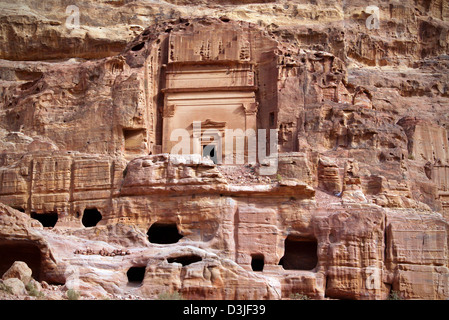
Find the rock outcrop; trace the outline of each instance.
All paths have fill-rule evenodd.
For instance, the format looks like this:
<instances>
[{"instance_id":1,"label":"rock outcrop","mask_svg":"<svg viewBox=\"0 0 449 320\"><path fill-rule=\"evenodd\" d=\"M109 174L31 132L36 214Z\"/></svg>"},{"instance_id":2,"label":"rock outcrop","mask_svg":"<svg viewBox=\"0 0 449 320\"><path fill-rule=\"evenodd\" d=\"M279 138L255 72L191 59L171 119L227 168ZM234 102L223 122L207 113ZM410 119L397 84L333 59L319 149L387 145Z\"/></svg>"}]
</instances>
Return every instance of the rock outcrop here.
<instances>
[{"instance_id":1,"label":"rock outcrop","mask_svg":"<svg viewBox=\"0 0 449 320\"><path fill-rule=\"evenodd\" d=\"M138 1L79 1L80 27L76 26L76 13L68 28L66 18L74 12L53 1L42 4L21 0L19 5L2 2L1 27L0 64L0 244L2 286L20 297L36 291L50 299L65 299L77 292L85 299L153 299L176 292L189 299L291 299L303 294L314 299L388 299L392 292L405 299L449 299L449 141L449 98L447 91L449 6L440 0L381 3L379 28L369 29L365 22L370 15L363 2L249 1L155 1L150 4ZM253 158L252 141L267 149ZM238 141L248 148L239 154ZM62 10L46 11L47 4ZM120 22L112 20L120 13Z\"/></svg>"}]
</instances>

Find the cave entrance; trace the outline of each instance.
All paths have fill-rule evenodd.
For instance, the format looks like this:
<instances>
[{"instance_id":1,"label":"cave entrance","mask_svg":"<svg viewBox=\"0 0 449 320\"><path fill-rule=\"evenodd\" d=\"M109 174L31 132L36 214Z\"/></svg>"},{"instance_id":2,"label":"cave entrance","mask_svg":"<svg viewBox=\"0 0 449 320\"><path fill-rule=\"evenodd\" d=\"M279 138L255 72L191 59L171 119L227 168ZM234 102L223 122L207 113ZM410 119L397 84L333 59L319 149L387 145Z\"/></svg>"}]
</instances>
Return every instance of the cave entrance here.
<instances>
[{"instance_id":1,"label":"cave entrance","mask_svg":"<svg viewBox=\"0 0 449 320\"><path fill-rule=\"evenodd\" d=\"M101 213L95 208L86 208L84 211L82 219L82 224L86 227L93 227L97 225L100 220L101 222L102 217Z\"/></svg>"},{"instance_id":2,"label":"cave entrance","mask_svg":"<svg viewBox=\"0 0 449 320\"><path fill-rule=\"evenodd\" d=\"M31 215L30 213L31 218L38 220L43 226L44 227L55 227L56 224L58 220L58 213L56 212L42 213L31 212Z\"/></svg>"},{"instance_id":3,"label":"cave entrance","mask_svg":"<svg viewBox=\"0 0 449 320\"><path fill-rule=\"evenodd\" d=\"M135 286L140 286L144 280L146 267L145 266L139 267L135 266L128 269L127 274L128 284Z\"/></svg>"},{"instance_id":4,"label":"cave entrance","mask_svg":"<svg viewBox=\"0 0 449 320\"><path fill-rule=\"evenodd\" d=\"M260 254L254 254L252 255L251 266L253 271L263 271L264 265L264 255Z\"/></svg>"},{"instance_id":5,"label":"cave entrance","mask_svg":"<svg viewBox=\"0 0 449 320\"><path fill-rule=\"evenodd\" d=\"M183 237L178 231L176 223L165 223L155 222L149 229L147 233L149 241L152 243L161 244L169 244L176 243Z\"/></svg>"},{"instance_id":6,"label":"cave entrance","mask_svg":"<svg viewBox=\"0 0 449 320\"><path fill-rule=\"evenodd\" d=\"M5 241L0 241L0 276L4 274L11 266L15 261L22 261L26 263L32 271L32 276L36 281L41 281L42 257L41 252L39 248L35 243L27 241L14 241L9 240Z\"/></svg>"},{"instance_id":7,"label":"cave entrance","mask_svg":"<svg viewBox=\"0 0 449 320\"><path fill-rule=\"evenodd\" d=\"M314 239L307 239L289 236L285 240L285 252L278 265L282 265L284 269L289 270L311 270L315 268L318 262L317 249L317 241Z\"/></svg>"},{"instance_id":8,"label":"cave entrance","mask_svg":"<svg viewBox=\"0 0 449 320\"><path fill-rule=\"evenodd\" d=\"M197 262L202 261L202 258L200 256L192 254L193 255L186 255L177 257L169 258L166 260L170 263L179 263L183 265L181 266L186 266L193 263Z\"/></svg>"}]
</instances>

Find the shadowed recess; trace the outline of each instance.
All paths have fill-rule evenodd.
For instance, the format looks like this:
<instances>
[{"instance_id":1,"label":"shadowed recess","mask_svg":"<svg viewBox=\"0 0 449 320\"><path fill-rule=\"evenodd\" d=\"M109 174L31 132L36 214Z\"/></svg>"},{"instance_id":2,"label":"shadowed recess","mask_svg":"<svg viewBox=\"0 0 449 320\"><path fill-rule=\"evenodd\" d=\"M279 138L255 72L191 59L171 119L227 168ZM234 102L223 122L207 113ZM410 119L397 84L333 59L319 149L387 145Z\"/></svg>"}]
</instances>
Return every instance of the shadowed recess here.
<instances>
[{"instance_id":1,"label":"shadowed recess","mask_svg":"<svg viewBox=\"0 0 449 320\"><path fill-rule=\"evenodd\" d=\"M161 244L169 244L176 243L183 237L178 231L177 227L175 223L169 223L171 224L155 222L149 229L147 233L149 241L152 243Z\"/></svg>"},{"instance_id":2,"label":"shadowed recess","mask_svg":"<svg viewBox=\"0 0 449 320\"><path fill-rule=\"evenodd\" d=\"M264 265L264 255L260 254L254 254L252 255L251 266L253 271L263 271Z\"/></svg>"},{"instance_id":3,"label":"shadowed recess","mask_svg":"<svg viewBox=\"0 0 449 320\"><path fill-rule=\"evenodd\" d=\"M285 240L285 252L278 265L282 265L284 269L289 270L311 270L315 268L318 262L317 249L317 241L313 239L306 239L289 236Z\"/></svg>"},{"instance_id":4,"label":"shadowed recess","mask_svg":"<svg viewBox=\"0 0 449 320\"><path fill-rule=\"evenodd\" d=\"M41 281L42 255L40 250L37 245L30 241L20 241L2 240L0 243L0 275L3 275L11 266L15 261L22 261L26 263L32 271L32 277L38 281Z\"/></svg>"},{"instance_id":5,"label":"shadowed recess","mask_svg":"<svg viewBox=\"0 0 449 320\"><path fill-rule=\"evenodd\" d=\"M143 42L141 43L136 45L131 48L132 51L138 51L142 49L144 47L145 43Z\"/></svg>"},{"instance_id":6,"label":"shadowed recess","mask_svg":"<svg viewBox=\"0 0 449 320\"><path fill-rule=\"evenodd\" d=\"M39 213L31 212L31 218L38 220L43 226L44 227L54 227L56 224L58 220L58 216L57 212L41 213Z\"/></svg>"},{"instance_id":7,"label":"shadowed recess","mask_svg":"<svg viewBox=\"0 0 449 320\"><path fill-rule=\"evenodd\" d=\"M86 227L92 227L97 225L100 220L101 222L102 217L101 213L95 208L91 208L93 209L85 209L84 212L82 219L82 224Z\"/></svg>"},{"instance_id":8,"label":"shadowed recess","mask_svg":"<svg viewBox=\"0 0 449 320\"><path fill-rule=\"evenodd\" d=\"M168 258L167 261L170 263L179 263L183 265L181 266L185 266L196 262L202 261L202 259L200 256L191 254L193 255L186 255L172 258Z\"/></svg>"},{"instance_id":9,"label":"shadowed recess","mask_svg":"<svg viewBox=\"0 0 449 320\"><path fill-rule=\"evenodd\" d=\"M134 284L140 284L143 282L145 274L146 267L144 266L142 267L131 267L127 272L127 274L128 282Z\"/></svg>"}]
</instances>

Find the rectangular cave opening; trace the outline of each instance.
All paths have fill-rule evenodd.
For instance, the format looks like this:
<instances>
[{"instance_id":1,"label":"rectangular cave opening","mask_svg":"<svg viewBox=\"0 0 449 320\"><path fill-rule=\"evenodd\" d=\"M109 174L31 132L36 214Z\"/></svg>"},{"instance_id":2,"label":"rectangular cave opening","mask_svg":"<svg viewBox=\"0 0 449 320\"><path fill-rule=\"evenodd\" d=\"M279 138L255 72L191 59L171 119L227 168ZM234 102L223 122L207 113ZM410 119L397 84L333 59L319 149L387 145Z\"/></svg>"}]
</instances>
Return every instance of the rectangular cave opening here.
<instances>
[{"instance_id":1,"label":"rectangular cave opening","mask_svg":"<svg viewBox=\"0 0 449 320\"><path fill-rule=\"evenodd\" d=\"M58 220L58 213L56 212L47 212L41 213L31 212L30 216L34 219L39 221L43 226L44 227L51 228L55 227L56 224Z\"/></svg>"},{"instance_id":2,"label":"rectangular cave opening","mask_svg":"<svg viewBox=\"0 0 449 320\"><path fill-rule=\"evenodd\" d=\"M150 243L163 244L170 244L177 243L183 236L179 232L176 223L156 222L152 224L147 233L148 239Z\"/></svg>"},{"instance_id":3,"label":"rectangular cave opening","mask_svg":"<svg viewBox=\"0 0 449 320\"><path fill-rule=\"evenodd\" d=\"M132 152L136 152L140 151L145 148L144 147L144 143L146 140L146 131L144 128L140 128L136 129L132 128L134 129L123 129L124 140L125 146L125 151Z\"/></svg>"},{"instance_id":4,"label":"rectangular cave opening","mask_svg":"<svg viewBox=\"0 0 449 320\"><path fill-rule=\"evenodd\" d=\"M144 280L146 268L145 266L133 266L135 267L130 267L127 272L127 276L128 282L129 285L140 286Z\"/></svg>"},{"instance_id":5,"label":"rectangular cave opening","mask_svg":"<svg viewBox=\"0 0 449 320\"><path fill-rule=\"evenodd\" d=\"M251 267L253 271L263 271L264 265L264 255L262 254L255 254L251 255Z\"/></svg>"},{"instance_id":6,"label":"rectangular cave opening","mask_svg":"<svg viewBox=\"0 0 449 320\"><path fill-rule=\"evenodd\" d=\"M296 237L289 235L285 240L285 252L278 265L282 265L285 270L312 270L316 267L318 262L317 247L317 241L314 239L308 239Z\"/></svg>"}]
</instances>

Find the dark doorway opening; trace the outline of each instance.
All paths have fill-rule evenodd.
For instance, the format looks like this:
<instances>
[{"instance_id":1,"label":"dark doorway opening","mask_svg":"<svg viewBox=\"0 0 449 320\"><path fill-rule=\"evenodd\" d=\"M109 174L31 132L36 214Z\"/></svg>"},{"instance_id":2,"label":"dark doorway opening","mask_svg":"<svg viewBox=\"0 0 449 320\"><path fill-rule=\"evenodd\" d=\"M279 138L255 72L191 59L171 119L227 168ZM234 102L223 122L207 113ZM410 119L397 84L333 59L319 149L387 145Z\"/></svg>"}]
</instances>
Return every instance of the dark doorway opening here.
<instances>
[{"instance_id":1,"label":"dark doorway opening","mask_svg":"<svg viewBox=\"0 0 449 320\"><path fill-rule=\"evenodd\" d=\"M146 267L132 267L127 271L127 275L128 281L130 284L138 285L142 284L143 280L144 280Z\"/></svg>"},{"instance_id":2,"label":"dark doorway opening","mask_svg":"<svg viewBox=\"0 0 449 320\"><path fill-rule=\"evenodd\" d=\"M169 244L176 243L183 237L178 231L177 227L175 223L163 223L155 222L149 229L147 233L149 241L152 243L161 244Z\"/></svg>"},{"instance_id":3,"label":"dark doorway opening","mask_svg":"<svg viewBox=\"0 0 449 320\"><path fill-rule=\"evenodd\" d=\"M83 215L82 220L82 224L86 227L93 227L97 225L100 220L101 222L102 217L101 213L96 208L92 208L90 209L85 209Z\"/></svg>"},{"instance_id":4,"label":"dark doorway opening","mask_svg":"<svg viewBox=\"0 0 449 320\"><path fill-rule=\"evenodd\" d=\"M275 125L275 116L274 112L270 112L269 117L269 123L270 127L274 127Z\"/></svg>"},{"instance_id":5,"label":"dark doorway opening","mask_svg":"<svg viewBox=\"0 0 449 320\"><path fill-rule=\"evenodd\" d=\"M251 266L253 271L263 271L264 265L264 256L261 254L254 254L253 256L252 254Z\"/></svg>"},{"instance_id":6,"label":"dark doorway opening","mask_svg":"<svg viewBox=\"0 0 449 320\"><path fill-rule=\"evenodd\" d=\"M179 263L183 265L181 266L185 266L196 262L202 261L202 259L200 256L196 255L183 255L185 256L181 256L172 258L168 258L167 261L170 263Z\"/></svg>"},{"instance_id":7,"label":"dark doorway opening","mask_svg":"<svg viewBox=\"0 0 449 320\"><path fill-rule=\"evenodd\" d=\"M205 157L210 158L216 165L217 161L217 157L216 146L214 145L204 145L203 148L203 157Z\"/></svg>"},{"instance_id":8,"label":"dark doorway opening","mask_svg":"<svg viewBox=\"0 0 449 320\"><path fill-rule=\"evenodd\" d=\"M24 241L14 241L8 240L6 241L0 241L0 275L3 275L11 266L15 261L22 261L26 263L32 271L32 276L36 281L41 281L41 267L42 261L41 252L38 246L32 242Z\"/></svg>"},{"instance_id":9,"label":"dark doorway opening","mask_svg":"<svg viewBox=\"0 0 449 320\"><path fill-rule=\"evenodd\" d=\"M44 226L42 227L54 227L56 224L58 220L58 213L56 212L42 213L31 212L30 217L37 220Z\"/></svg>"},{"instance_id":10,"label":"dark doorway opening","mask_svg":"<svg viewBox=\"0 0 449 320\"><path fill-rule=\"evenodd\" d=\"M141 43L136 45L131 48L132 51L138 51L142 49L144 47L145 43L143 42Z\"/></svg>"},{"instance_id":11,"label":"dark doorway opening","mask_svg":"<svg viewBox=\"0 0 449 320\"><path fill-rule=\"evenodd\" d=\"M307 239L288 236L285 240L285 252L278 265L282 265L284 269L289 270L311 270L315 268L318 262L317 249L317 241L313 239Z\"/></svg>"}]
</instances>

